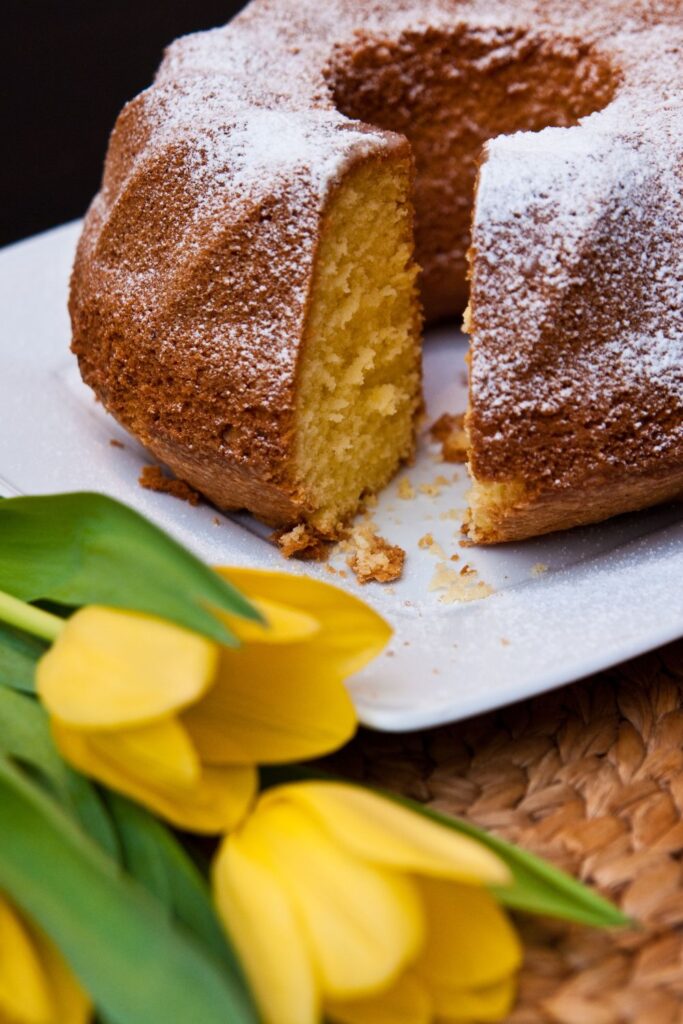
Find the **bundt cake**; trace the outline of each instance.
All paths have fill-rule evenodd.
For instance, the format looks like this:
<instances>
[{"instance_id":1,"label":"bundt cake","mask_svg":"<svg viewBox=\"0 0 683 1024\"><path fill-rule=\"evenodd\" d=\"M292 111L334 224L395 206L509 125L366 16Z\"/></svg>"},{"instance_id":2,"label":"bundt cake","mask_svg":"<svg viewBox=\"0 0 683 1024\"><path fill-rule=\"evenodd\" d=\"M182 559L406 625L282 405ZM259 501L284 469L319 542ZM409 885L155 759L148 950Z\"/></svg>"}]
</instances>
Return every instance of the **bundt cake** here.
<instances>
[{"instance_id":1,"label":"bundt cake","mask_svg":"<svg viewBox=\"0 0 683 1024\"><path fill-rule=\"evenodd\" d=\"M125 107L113 131L100 192L88 212L72 275L73 344L84 378L109 411L163 462L222 509L246 508L273 525L305 524L332 537L368 494L383 486L412 451L420 397L420 307L429 320L463 313L470 340L469 465L473 480L468 529L475 543L522 538L653 504L683 492L683 0L334 0L255 0L224 28L183 38L169 48L153 85Z\"/></svg>"}]
</instances>

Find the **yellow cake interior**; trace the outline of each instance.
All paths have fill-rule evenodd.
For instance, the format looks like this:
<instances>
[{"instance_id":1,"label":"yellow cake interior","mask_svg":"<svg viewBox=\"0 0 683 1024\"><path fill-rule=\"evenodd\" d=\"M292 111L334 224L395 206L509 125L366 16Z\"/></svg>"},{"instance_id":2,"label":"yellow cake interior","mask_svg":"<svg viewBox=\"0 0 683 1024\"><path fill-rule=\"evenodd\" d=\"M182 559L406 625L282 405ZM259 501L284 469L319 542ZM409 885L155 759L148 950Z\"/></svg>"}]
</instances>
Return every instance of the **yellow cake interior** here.
<instances>
[{"instance_id":1,"label":"yellow cake interior","mask_svg":"<svg viewBox=\"0 0 683 1024\"><path fill-rule=\"evenodd\" d=\"M296 483L311 508L316 509L308 521L326 535L333 533L356 510L364 494L375 492L387 483L399 465L413 451L415 414L420 404L420 320L416 278L419 271L412 258L413 240L410 170L407 161L395 159L369 162L349 173L331 201L319 245L306 333L299 370L295 458Z\"/></svg>"},{"instance_id":2,"label":"yellow cake interior","mask_svg":"<svg viewBox=\"0 0 683 1024\"><path fill-rule=\"evenodd\" d=\"M481 542L486 543L496 539L499 533L501 523L510 509L526 500L527 490L523 480L514 480L498 482L477 480L470 469L472 484L467 496L469 504L466 519L467 531L470 539L477 543Z\"/></svg>"}]
</instances>

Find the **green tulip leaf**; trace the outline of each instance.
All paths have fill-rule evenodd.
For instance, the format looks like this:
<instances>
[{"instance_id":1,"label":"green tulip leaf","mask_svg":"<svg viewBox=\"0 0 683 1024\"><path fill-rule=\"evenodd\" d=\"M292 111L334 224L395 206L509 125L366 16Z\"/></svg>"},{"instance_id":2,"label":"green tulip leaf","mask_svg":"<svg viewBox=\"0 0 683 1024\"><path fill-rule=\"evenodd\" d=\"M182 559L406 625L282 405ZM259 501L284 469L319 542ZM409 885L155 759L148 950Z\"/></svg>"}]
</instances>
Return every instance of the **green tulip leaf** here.
<instances>
[{"instance_id":1,"label":"green tulip leaf","mask_svg":"<svg viewBox=\"0 0 683 1024\"><path fill-rule=\"evenodd\" d=\"M238 975L241 970L214 910L209 887L204 877L171 830L142 807L110 791L107 795L107 803L118 831L123 851L123 861L128 873L139 880L167 906L170 912L198 938L216 958L226 963L233 974Z\"/></svg>"},{"instance_id":2,"label":"green tulip leaf","mask_svg":"<svg viewBox=\"0 0 683 1024\"><path fill-rule=\"evenodd\" d=\"M85 778L71 769L60 756L52 740L47 714L35 700L25 695L0 687L0 753L30 769L78 822L81 828L111 856L118 860L120 853L117 835L95 787Z\"/></svg>"},{"instance_id":3,"label":"green tulip leaf","mask_svg":"<svg viewBox=\"0 0 683 1024\"><path fill-rule=\"evenodd\" d=\"M37 661L47 649L47 645L40 640L14 629L4 623L0 622L0 685L9 687L20 691L33 692L35 688L35 665Z\"/></svg>"},{"instance_id":4,"label":"green tulip leaf","mask_svg":"<svg viewBox=\"0 0 683 1024\"><path fill-rule=\"evenodd\" d=\"M122 864L127 873L139 881L171 912L173 904L172 888L166 863L151 821L143 809L112 791L105 791L105 799L118 835L122 853ZM164 827L159 825L160 831Z\"/></svg>"},{"instance_id":5,"label":"green tulip leaf","mask_svg":"<svg viewBox=\"0 0 683 1024\"><path fill-rule=\"evenodd\" d=\"M0 589L26 601L47 599L70 607L93 603L140 611L164 618L227 645L235 642L228 628L211 612L211 608L258 621L260 615L238 591L166 533L133 510L105 496L93 493L75 493L46 496L10 498L0 502Z\"/></svg>"},{"instance_id":6,"label":"green tulip leaf","mask_svg":"<svg viewBox=\"0 0 683 1024\"><path fill-rule=\"evenodd\" d=\"M35 785L10 763L0 757L0 888L52 938L106 1019L117 1024L167 1024L171 1021L200 1021L204 1024L256 1024L257 1018L240 977L232 977L224 962L218 963L185 928L171 920L158 901L137 882L127 876Z\"/></svg>"},{"instance_id":7,"label":"green tulip leaf","mask_svg":"<svg viewBox=\"0 0 683 1024\"><path fill-rule=\"evenodd\" d=\"M492 887L493 894L505 905L512 909L560 918L595 927L629 926L633 922L613 904L585 885L553 866L549 862L503 840L463 820L454 818L387 792L385 796L444 826L476 839L496 854L508 867L513 880L508 886Z\"/></svg>"},{"instance_id":8,"label":"green tulip leaf","mask_svg":"<svg viewBox=\"0 0 683 1024\"><path fill-rule=\"evenodd\" d=\"M509 869L512 879L508 886L491 888L501 903L512 909L559 918L595 927L627 926L633 922L613 904L582 883L538 857L463 820L441 813L409 799L376 787L367 787L377 793L447 828L474 838L497 854ZM262 788L298 781L315 780L343 782L349 785L359 785L315 769L297 766L261 769Z\"/></svg>"}]
</instances>

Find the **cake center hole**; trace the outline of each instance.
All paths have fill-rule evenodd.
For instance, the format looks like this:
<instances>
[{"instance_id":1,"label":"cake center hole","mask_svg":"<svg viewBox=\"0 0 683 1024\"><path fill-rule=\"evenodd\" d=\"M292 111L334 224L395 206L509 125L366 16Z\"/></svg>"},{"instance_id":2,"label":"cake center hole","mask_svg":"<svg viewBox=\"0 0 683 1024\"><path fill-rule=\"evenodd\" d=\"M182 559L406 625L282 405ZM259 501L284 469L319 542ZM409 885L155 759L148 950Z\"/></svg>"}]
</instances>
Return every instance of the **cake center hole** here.
<instances>
[{"instance_id":1,"label":"cake center hole","mask_svg":"<svg viewBox=\"0 0 683 1024\"><path fill-rule=\"evenodd\" d=\"M514 27L506 30L463 26L453 31L408 32L397 41L371 42L364 49L339 50L327 74L337 108L345 115L405 135L411 142L418 171L413 195L416 212L416 256L422 270L422 297L428 321L461 314L467 303L467 255L475 180L483 146L489 138L522 130L538 131L546 127L567 127L608 104L618 83L608 60L588 44L573 38L552 39Z\"/></svg>"}]
</instances>

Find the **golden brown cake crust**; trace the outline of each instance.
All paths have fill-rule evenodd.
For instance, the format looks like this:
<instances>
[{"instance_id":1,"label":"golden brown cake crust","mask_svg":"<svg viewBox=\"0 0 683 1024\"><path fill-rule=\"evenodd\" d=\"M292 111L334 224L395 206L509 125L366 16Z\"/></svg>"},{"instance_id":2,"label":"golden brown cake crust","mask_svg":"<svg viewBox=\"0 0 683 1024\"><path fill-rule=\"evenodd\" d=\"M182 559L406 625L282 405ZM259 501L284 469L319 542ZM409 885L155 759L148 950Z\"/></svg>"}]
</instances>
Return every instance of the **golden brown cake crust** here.
<instances>
[{"instance_id":1,"label":"golden brown cake crust","mask_svg":"<svg viewBox=\"0 0 683 1024\"><path fill-rule=\"evenodd\" d=\"M249 204L235 203L228 191L219 209L209 207L196 250L188 254L185 236L196 217L203 174L195 182L180 158L177 177L189 194L182 198L169 190L169 153L139 174L119 182L119 168L127 166L118 149L131 145L127 118L139 125L135 104L148 102L144 94L124 110L111 141L103 190L92 205L74 264L71 295L72 343L83 377L109 411L158 458L223 510L249 508L273 526L297 522L309 511L295 485L292 467L295 400L318 242L337 189L362 166L391 159L413 166L407 141L383 132L373 136L369 148L363 131L341 132L342 144L329 140L337 161L335 176L322 196L317 193L317 169L310 179L283 183L284 195L267 193ZM154 203L152 212L146 206L137 245L129 243L130 228L141 216L140 204ZM116 200L104 220L101 210L110 189Z\"/></svg>"},{"instance_id":2,"label":"golden brown cake crust","mask_svg":"<svg viewBox=\"0 0 683 1024\"><path fill-rule=\"evenodd\" d=\"M683 468L659 474L641 474L636 471L632 476L616 481L584 481L579 489L552 490L530 495L527 499L512 503L497 514L493 511L485 525L477 525L470 516L464 527L469 540L476 544L489 544L520 540L564 529L601 521L626 511L634 511L683 497Z\"/></svg>"},{"instance_id":3,"label":"golden brown cake crust","mask_svg":"<svg viewBox=\"0 0 683 1024\"><path fill-rule=\"evenodd\" d=\"M680 0L504 0L363 0L256 0L228 27L178 40L168 51L153 86L125 107L113 132L101 191L89 210L72 277L73 344L84 378L109 410L166 464L223 508L247 506L273 524L296 522L306 510L293 482L291 461L294 401L316 251L329 201L348 173L370 160L416 160L417 239L428 316L453 313L464 304L470 194L483 142L485 146L472 228L470 463L477 481L522 484L529 503L486 541L524 536L649 503L676 492L683 462L683 205L681 184L683 4Z\"/></svg>"},{"instance_id":4,"label":"golden brown cake crust","mask_svg":"<svg viewBox=\"0 0 683 1024\"><path fill-rule=\"evenodd\" d=\"M653 56L625 81L611 106L578 127L496 139L486 146L479 176L474 213L468 327L471 334L470 407L467 418L470 469L476 481L525 489L526 501L508 509L495 530L474 528L470 534L481 542L516 539L592 521L675 497L683 490L683 166L679 150L683 129L683 106L668 107L661 82L648 81ZM630 57L649 53L641 40ZM666 47L660 55L666 67Z\"/></svg>"}]
</instances>

